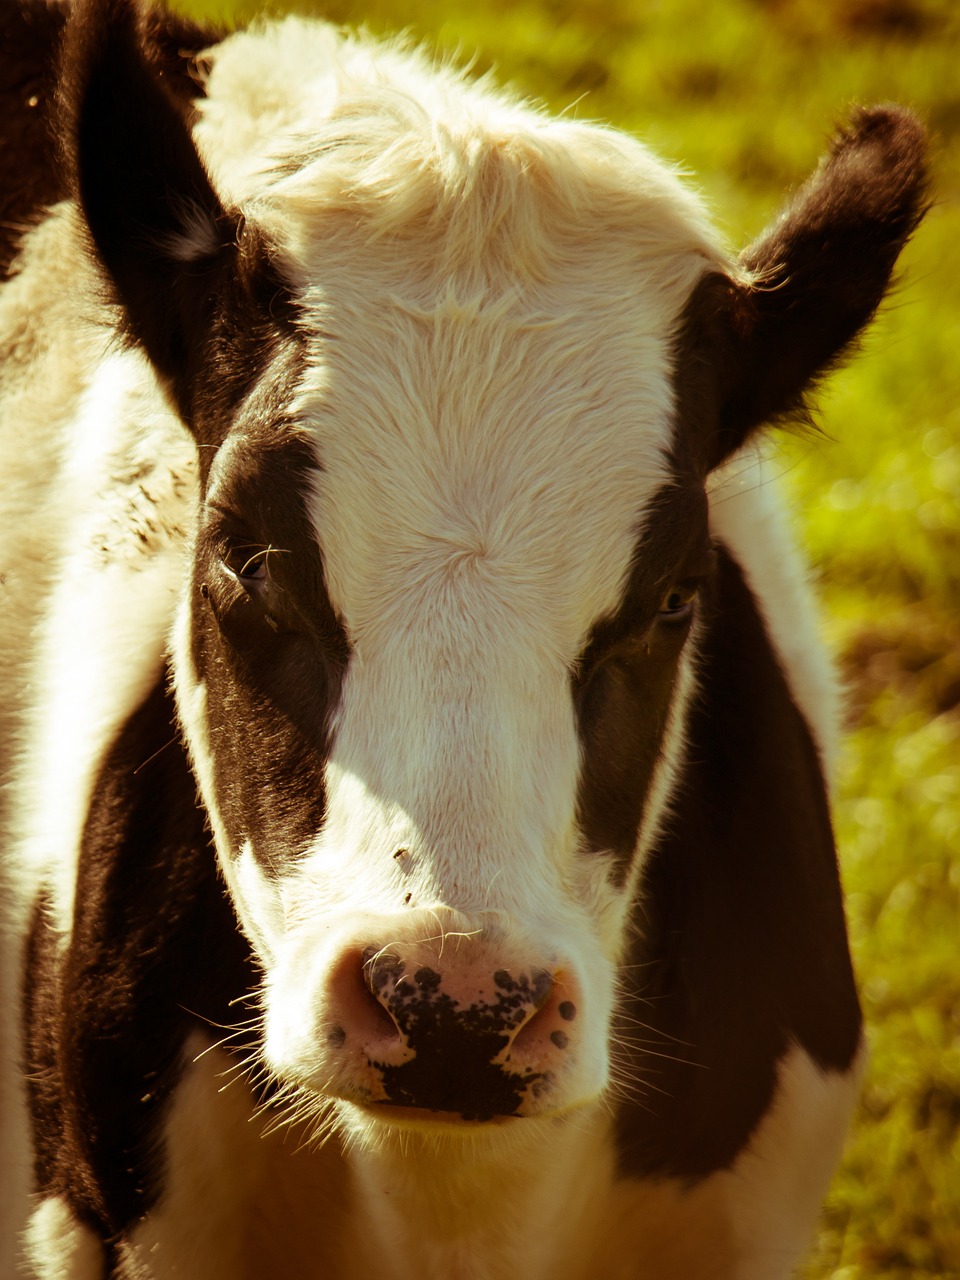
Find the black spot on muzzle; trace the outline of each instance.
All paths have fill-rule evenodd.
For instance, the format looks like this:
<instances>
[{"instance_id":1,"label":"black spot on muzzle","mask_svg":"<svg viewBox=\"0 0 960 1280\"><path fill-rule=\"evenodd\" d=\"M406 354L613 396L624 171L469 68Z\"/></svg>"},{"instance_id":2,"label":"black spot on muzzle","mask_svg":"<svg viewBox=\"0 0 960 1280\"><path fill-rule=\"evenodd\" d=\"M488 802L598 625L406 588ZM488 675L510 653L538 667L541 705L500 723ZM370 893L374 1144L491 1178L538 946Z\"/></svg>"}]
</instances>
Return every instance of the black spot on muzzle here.
<instances>
[{"instance_id":1,"label":"black spot on muzzle","mask_svg":"<svg viewBox=\"0 0 960 1280\"><path fill-rule=\"evenodd\" d=\"M547 1084L545 1073L528 1068L517 1074L495 1060L503 1054L518 1027L526 1021L532 1008L539 1008L549 993L551 982L549 974L537 974L532 982L525 974L515 979L502 970L495 975L497 1000L464 1006L442 990L442 976L430 968L421 968L410 978L399 973L397 964L386 958L367 969L370 989L388 1013L415 1056L400 1065L372 1062L381 1074L387 1101L394 1105L459 1114L464 1120L483 1121L498 1116L517 1115L528 1091L537 1093Z\"/></svg>"}]
</instances>

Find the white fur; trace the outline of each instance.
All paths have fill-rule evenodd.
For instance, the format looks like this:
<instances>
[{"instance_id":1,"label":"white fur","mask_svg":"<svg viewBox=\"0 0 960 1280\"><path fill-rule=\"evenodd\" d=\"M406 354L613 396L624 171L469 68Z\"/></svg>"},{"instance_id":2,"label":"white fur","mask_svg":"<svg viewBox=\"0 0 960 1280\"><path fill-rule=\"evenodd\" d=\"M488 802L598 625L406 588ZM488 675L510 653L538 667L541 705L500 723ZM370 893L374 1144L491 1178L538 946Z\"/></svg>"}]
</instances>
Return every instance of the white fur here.
<instances>
[{"instance_id":1,"label":"white fur","mask_svg":"<svg viewBox=\"0 0 960 1280\"><path fill-rule=\"evenodd\" d=\"M353 645L326 776L327 817L308 854L285 880L269 884L225 845L203 722L204 692L189 671L186 615L178 629L178 698L237 909L267 966L267 1055L278 1072L322 1079L327 1068L317 1034L323 976L364 919L390 919L410 893L423 911L452 912L467 933L497 921L507 951L557 959L588 990L579 1063L555 1105L599 1093L607 1077L605 1038L627 897L609 890L601 863L581 859L574 817L578 748L568 674L596 619L616 609L649 501L666 480L673 411L668 349L691 286L720 253L695 198L638 143L602 128L554 120L450 72L429 73L420 55L336 38L323 26L291 18L271 29L231 37L215 53L197 136L216 180L251 209L284 248L304 313L309 367L293 409L318 461L315 521L330 595ZM681 711L692 683L688 661L642 840L649 846L681 758ZM391 861L400 846L408 851L403 874Z\"/></svg>"},{"instance_id":2,"label":"white fur","mask_svg":"<svg viewBox=\"0 0 960 1280\"><path fill-rule=\"evenodd\" d=\"M788 1280L809 1244L811 1227L839 1156L857 1094L859 1067L844 1075L821 1071L803 1050L794 1045L780 1061L775 1099L746 1147L730 1167L690 1186L669 1178L656 1182L622 1181L616 1185L606 1203L606 1214L599 1217L592 1274L615 1280Z\"/></svg>"},{"instance_id":3,"label":"white fur","mask_svg":"<svg viewBox=\"0 0 960 1280\"><path fill-rule=\"evenodd\" d=\"M354 1157L357 1171L357 1205L367 1228L357 1236L343 1280L375 1275L387 1280L499 1280L518 1276L526 1280L565 1280L596 1275L585 1247L609 1186L609 1155L604 1142L605 1119L601 1108L587 1108L575 1123L560 1126L551 1122L524 1121L522 1132L509 1129L473 1142L413 1133L387 1136L373 1153L361 1147Z\"/></svg>"},{"instance_id":4,"label":"white fur","mask_svg":"<svg viewBox=\"0 0 960 1280\"><path fill-rule=\"evenodd\" d=\"M62 536L57 579L46 615L36 634L32 684L46 693L26 729L11 825L29 886L44 884L52 893L51 911L58 931L70 934L78 843L88 807L90 786L102 753L118 726L156 678L183 569L181 540L191 518L193 451L153 388L142 356L131 351L103 357L73 424L77 443L60 477ZM161 524L147 543L138 537L154 518L154 504ZM51 804L50 785L56 787L56 802Z\"/></svg>"},{"instance_id":5,"label":"white fur","mask_svg":"<svg viewBox=\"0 0 960 1280\"><path fill-rule=\"evenodd\" d=\"M52 1197L41 1201L32 1213L25 1240L25 1258L37 1280L103 1280L103 1253L99 1242L91 1230L77 1222L69 1206L62 1198Z\"/></svg>"}]
</instances>

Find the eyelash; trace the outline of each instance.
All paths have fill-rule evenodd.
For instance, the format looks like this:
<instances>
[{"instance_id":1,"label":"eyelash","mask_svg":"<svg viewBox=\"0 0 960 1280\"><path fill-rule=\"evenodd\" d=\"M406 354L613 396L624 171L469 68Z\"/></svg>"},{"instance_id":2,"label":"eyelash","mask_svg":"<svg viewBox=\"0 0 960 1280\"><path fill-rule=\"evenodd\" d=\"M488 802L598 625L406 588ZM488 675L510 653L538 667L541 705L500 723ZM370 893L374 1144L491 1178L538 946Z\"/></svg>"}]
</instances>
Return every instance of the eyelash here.
<instances>
[{"instance_id":1,"label":"eyelash","mask_svg":"<svg viewBox=\"0 0 960 1280\"><path fill-rule=\"evenodd\" d=\"M268 556L282 553L281 549L270 546L264 546L256 544L236 544L230 546L222 557L224 565L243 585L251 585L263 583L268 579L269 573Z\"/></svg>"}]
</instances>

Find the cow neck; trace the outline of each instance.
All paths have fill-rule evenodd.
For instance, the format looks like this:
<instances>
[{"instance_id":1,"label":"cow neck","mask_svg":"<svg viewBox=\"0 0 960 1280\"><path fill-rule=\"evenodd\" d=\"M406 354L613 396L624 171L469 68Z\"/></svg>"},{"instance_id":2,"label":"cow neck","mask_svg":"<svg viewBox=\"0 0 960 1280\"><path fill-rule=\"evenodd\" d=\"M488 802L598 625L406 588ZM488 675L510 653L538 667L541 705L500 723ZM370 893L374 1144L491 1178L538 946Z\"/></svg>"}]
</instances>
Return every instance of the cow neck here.
<instances>
[{"instance_id":1,"label":"cow neck","mask_svg":"<svg viewBox=\"0 0 960 1280\"><path fill-rule=\"evenodd\" d=\"M612 1144L608 1141L609 1119L599 1104L566 1118L509 1122L494 1134L451 1136L393 1130L374 1145L354 1146L349 1156L354 1176L355 1210L363 1223L363 1249L357 1256L357 1276L375 1274L389 1280L443 1280L455 1274L460 1280L491 1280L508 1275L524 1276L526 1280L556 1280L588 1274L586 1249L609 1192L613 1171Z\"/></svg>"}]
</instances>

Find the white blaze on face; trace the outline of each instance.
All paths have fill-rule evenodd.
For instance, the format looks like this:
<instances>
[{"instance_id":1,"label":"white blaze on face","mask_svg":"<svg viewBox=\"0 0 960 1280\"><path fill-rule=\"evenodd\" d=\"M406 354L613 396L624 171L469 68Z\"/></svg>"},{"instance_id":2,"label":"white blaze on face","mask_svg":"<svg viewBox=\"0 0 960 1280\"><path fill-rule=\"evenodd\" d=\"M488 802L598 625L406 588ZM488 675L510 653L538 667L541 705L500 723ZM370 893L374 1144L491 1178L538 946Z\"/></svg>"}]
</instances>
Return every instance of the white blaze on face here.
<instances>
[{"instance_id":1,"label":"white blaze on face","mask_svg":"<svg viewBox=\"0 0 960 1280\"><path fill-rule=\"evenodd\" d=\"M578 751L568 674L596 619L616 609L649 500L669 477L673 403L671 354L676 325L695 281L722 257L697 198L636 141L599 127L556 120L405 49L357 44L325 27L288 20L262 36L236 35L217 49L196 135L210 169L277 243L298 295L308 365L294 414L316 445L316 529L329 594L354 646L325 781L329 813L313 851L335 904L396 909L396 883L381 867L407 840L419 845L422 894L513 908L520 894L543 896L544 875L570 880Z\"/></svg>"},{"instance_id":2,"label":"white blaze on face","mask_svg":"<svg viewBox=\"0 0 960 1280\"><path fill-rule=\"evenodd\" d=\"M323 779L326 816L312 843L280 878L268 910L253 899L238 906L271 960L270 997L302 1007L291 1019L309 1023L312 979L297 986L297 973L318 973L357 917L389 917L410 905L499 918L506 929L573 958L601 1009L609 1010L624 896L608 883L605 860L583 857L575 819L580 751L570 672L598 619L616 612L652 497L669 481L673 424L672 352L676 325L695 282L720 257L696 200L637 143L599 128L549 121L519 104L392 49L373 68L327 34L323 48L305 50L303 77L289 77L290 102L271 150L285 159L249 201L252 169L232 139L257 137L243 122L258 99L234 40L219 51L211 82L231 108L232 127L218 139L209 107L200 131L212 169L233 183L280 248L298 296L307 365L291 414L314 445L317 464L313 518L329 596L352 645ZM656 808L663 808L670 780L657 776Z\"/></svg>"},{"instance_id":3,"label":"white blaze on face","mask_svg":"<svg viewBox=\"0 0 960 1280\"><path fill-rule=\"evenodd\" d=\"M587 244L559 280L520 297L513 286L459 303L452 288L428 280L418 302L402 297L390 243L374 242L323 260L324 291L305 295L318 331L333 337L314 341L300 415L315 431L318 466L315 524L330 595L354 646L326 780L329 820L317 853L363 860L370 846L383 858L377 835L402 810L433 871L432 889L444 900L455 887L469 904L507 907L543 892L544 858L570 860L579 751L568 675L596 619L616 611L647 506L670 476L667 457L672 429L669 336L681 303L676 280L697 268L673 262L673 293L645 292L636 246L624 244L617 287L601 252ZM605 267L609 294L598 298L595 286ZM432 282L438 291L430 306L422 299ZM354 779L367 799L358 809Z\"/></svg>"},{"instance_id":4,"label":"white blaze on face","mask_svg":"<svg viewBox=\"0 0 960 1280\"><path fill-rule=\"evenodd\" d=\"M315 302L317 338L298 415L315 432L317 459L315 526L330 596L353 646L325 774L326 820L310 850L283 887L286 932L269 985L273 1021L276 1056L310 1053L295 1027L316 1026L315 983L357 918L403 912L403 905L453 910L474 921L496 917L507 938L528 940L533 956L561 955L591 997L582 1024L584 1063L575 1083L585 1096L605 1079L605 1045L622 915L606 860L584 857L575 821L580 754L570 672L597 619L616 612L650 501L670 478L671 393L668 338L682 298L650 295L627 279L602 305L588 296L589 254L552 289L466 305L444 290L431 308L406 302L372 282L391 276L389 245L376 244L324 265L325 294ZM370 276L356 280L355 261L363 261Z\"/></svg>"}]
</instances>

